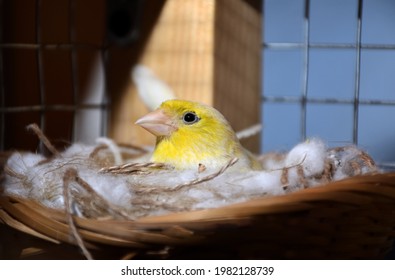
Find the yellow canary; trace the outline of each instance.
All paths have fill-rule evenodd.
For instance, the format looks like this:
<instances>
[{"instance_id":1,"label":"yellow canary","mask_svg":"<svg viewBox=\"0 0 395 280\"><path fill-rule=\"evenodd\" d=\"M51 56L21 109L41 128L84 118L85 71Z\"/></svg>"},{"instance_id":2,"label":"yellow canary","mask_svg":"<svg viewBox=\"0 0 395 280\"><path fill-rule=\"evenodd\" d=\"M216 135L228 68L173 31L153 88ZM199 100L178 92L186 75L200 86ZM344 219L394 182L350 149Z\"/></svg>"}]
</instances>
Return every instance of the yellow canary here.
<instances>
[{"instance_id":1,"label":"yellow canary","mask_svg":"<svg viewBox=\"0 0 395 280\"><path fill-rule=\"evenodd\" d=\"M254 158L252 154L242 147L233 130L227 121L221 113L212 107L195 102L180 100L167 100L161 104L159 108L139 119L136 123L156 136L156 145L151 160L157 162L169 164L180 170L185 169L195 169L201 164L210 169L220 168L224 166L233 158L237 157L240 160L236 163L235 167L242 170L247 169L262 169L261 164Z\"/></svg>"}]
</instances>

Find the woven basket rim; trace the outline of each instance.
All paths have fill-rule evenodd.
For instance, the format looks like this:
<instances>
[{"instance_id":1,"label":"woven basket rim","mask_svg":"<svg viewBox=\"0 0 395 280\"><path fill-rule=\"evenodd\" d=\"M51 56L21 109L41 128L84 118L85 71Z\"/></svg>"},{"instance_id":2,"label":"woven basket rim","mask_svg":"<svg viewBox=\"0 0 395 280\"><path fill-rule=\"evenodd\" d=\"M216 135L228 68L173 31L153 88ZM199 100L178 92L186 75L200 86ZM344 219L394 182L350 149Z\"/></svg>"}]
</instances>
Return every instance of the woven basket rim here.
<instances>
[{"instance_id":1,"label":"woven basket rim","mask_svg":"<svg viewBox=\"0 0 395 280\"><path fill-rule=\"evenodd\" d=\"M346 204L351 207L368 205L380 199L395 201L395 172L358 176L328 183L314 188L306 189L280 196L259 198L218 208L166 214L167 215L146 217L135 220L93 219L74 217L75 223L88 248L94 248L100 245L109 245L121 247L146 248L155 245L169 245L196 244L206 238L206 233L214 231L219 227L240 227L251 223L251 219L256 216L294 213L313 209L323 202L328 202ZM0 196L0 218L5 224L18 230L55 243L62 242L76 244L70 236L70 229L67 220L66 213L60 210L51 209L31 200L12 196Z\"/></svg>"},{"instance_id":2,"label":"woven basket rim","mask_svg":"<svg viewBox=\"0 0 395 280\"><path fill-rule=\"evenodd\" d=\"M175 222L180 222L184 219L190 221L197 221L201 218L210 217L210 213L219 213L211 217L215 217L219 214L225 214L224 210L239 209L248 208L251 212L242 212L231 216L236 217L248 215L284 212L295 210L305 210L309 202L320 201L325 200L345 202L352 204L361 204L370 202L371 201L362 194L378 194L395 200L395 172L361 175L330 182L311 188L305 189L290 193L276 196L256 198L243 202L236 203L216 208L171 213L155 216L150 216L144 217L134 220L127 220L122 222L143 223L156 223L159 218L162 222L166 220L170 223ZM64 211L47 207L35 201L29 199L11 195L0 195L0 205L2 207L5 199L33 206L38 206L53 214L56 213L57 218L64 216ZM77 219L86 220L97 220L81 217L76 217ZM352 194L345 198L338 194L344 195L346 193ZM192 213L197 214L193 218L189 217ZM102 221L108 222L114 219L106 219ZM253 211L254 207L258 211ZM96 221L100 222L100 219Z\"/></svg>"}]
</instances>

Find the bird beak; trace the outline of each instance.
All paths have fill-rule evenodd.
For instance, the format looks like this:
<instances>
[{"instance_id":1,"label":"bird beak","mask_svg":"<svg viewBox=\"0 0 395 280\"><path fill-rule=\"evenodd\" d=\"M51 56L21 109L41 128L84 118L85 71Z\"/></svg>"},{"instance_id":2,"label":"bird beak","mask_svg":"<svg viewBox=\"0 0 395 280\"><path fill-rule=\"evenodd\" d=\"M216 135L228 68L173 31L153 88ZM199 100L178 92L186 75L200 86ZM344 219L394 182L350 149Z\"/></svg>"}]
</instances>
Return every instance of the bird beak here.
<instances>
[{"instance_id":1,"label":"bird beak","mask_svg":"<svg viewBox=\"0 0 395 280\"><path fill-rule=\"evenodd\" d=\"M148 131L156 136L167 136L169 135L177 129L176 125L175 125L170 117L166 115L162 109L158 109L144 116L136 121L135 124L139 125Z\"/></svg>"}]
</instances>

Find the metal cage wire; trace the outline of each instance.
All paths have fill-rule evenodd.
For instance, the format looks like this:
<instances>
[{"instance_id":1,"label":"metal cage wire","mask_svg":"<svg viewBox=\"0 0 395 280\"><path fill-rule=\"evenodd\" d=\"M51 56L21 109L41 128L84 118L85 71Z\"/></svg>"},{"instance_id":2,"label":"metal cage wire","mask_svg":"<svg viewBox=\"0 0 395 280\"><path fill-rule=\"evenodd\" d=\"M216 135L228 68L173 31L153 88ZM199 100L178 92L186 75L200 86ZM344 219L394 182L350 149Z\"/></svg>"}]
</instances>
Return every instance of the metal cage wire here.
<instances>
[{"instance_id":1,"label":"metal cage wire","mask_svg":"<svg viewBox=\"0 0 395 280\"><path fill-rule=\"evenodd\" d=\"M351 104L353 108L352 137L353 144L358 145L359 141L358 137L359 125L359 115L360 105L369 105L394 106L395 110L395 100L367 99L360 100L360 93L361 65L361 51L366 49L375 50L395 50L395 44L370 44L362 43L362 36L363 14L364 0L357 0L357 7L356 32L355 43L312 43L310 40L310 14L311 0L304 0L303 31L303 43L283 42L268 42L263 39L262 47L263 51L268 50L303 50L302 81L302 85L299 96L289 96L285 95L279 96L270 95L270 93L263 92L262 99L263 104L268 103L274 103L283 104L288 103L299 104L301 109L300 118L300 139L306 139L307 135L307 120L306 113L308 104ZM355 50L354 83L354 91L352 99L342 98L324 98L312 97L308 96L309 80L310 54L310 49L326 49L330 50L341 49L345 50L348 49ZM379 163L380 165L391 169L395 169L395 164L389 163Z\"/></svg>"},{"instance_id":2,"label":"metal cage wire","mask_svg":"<svg viewBox=\"0 0 395 280\"><path fill-rule=\"evenodd\" d=\"M35 43L11 42L4 42L3 37L3 29L0 27L0 111L0 149L4 151L5 127L5 118L6 114L14 114L26 112L39 112L40 116L39 126L45 131L46 123L45 113L52 111L68 111L74 113L72 139L67 139L70 141L75 141L75 114L80 110L97 110L101 112L100 127L100 135L106 135L107 131L107 124L109 105L109 101L107 93L106 73L108 56L108 45L105 39L100 45L76 42L76 31L75 22L76 0L69 0L69 42L51 43L44 43L42 40L41 12L42 0L36 0L35 5L35 18L36 34ZM4 50L35 50L37 59L37 69L39 85L40 104L29 106L7 106L5 101L6 91L4 87L4 57ZM72 96L73 104L47 104L45 88L46 78L44 73L43 56L43 51L56 51L54 50L69 51L70 55L72 86ZM104 67L104 77L103 81L104 87L104 92L102 100L98 103L94 102L87 102L81 103L79 100L79 87L77 59L77 50L85 50L94 52L99 51L101 62ZM0 11L5 12L4 5L4 1L0 1Z\"/></svg>"}]
</instances>

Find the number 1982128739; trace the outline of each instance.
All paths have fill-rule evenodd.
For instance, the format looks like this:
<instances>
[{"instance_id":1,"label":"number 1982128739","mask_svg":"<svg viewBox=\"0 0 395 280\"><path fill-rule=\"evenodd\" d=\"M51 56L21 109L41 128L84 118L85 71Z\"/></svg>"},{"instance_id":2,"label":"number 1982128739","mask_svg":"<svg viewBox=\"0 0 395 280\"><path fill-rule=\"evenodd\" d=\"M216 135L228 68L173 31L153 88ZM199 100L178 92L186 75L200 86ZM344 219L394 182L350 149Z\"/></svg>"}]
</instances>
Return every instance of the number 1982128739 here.
<instances>
[{"instance_id":1,"label":"number 1982128739","mask_svg":"<svg viewBox=\"0 0 395 280\"><path fill-rule=\"evenodd\" d=\"M215 267L215 275L247 275L245 276L252 275L250 276L257 275L272 275L274 272L274 267L260 267L255 266L251 267Z\"/></svg>"}]
</instances>

